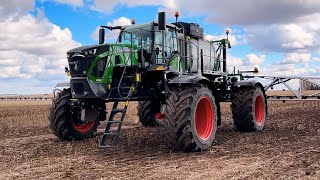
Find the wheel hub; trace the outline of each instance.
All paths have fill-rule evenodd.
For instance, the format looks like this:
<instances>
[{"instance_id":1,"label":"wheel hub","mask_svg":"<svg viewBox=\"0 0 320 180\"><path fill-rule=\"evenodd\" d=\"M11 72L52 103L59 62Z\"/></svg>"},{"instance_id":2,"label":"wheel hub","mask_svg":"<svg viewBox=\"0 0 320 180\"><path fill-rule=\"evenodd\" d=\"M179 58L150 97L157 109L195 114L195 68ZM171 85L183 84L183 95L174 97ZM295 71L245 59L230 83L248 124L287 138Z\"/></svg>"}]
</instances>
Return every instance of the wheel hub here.
<instances>
[{"instance_id":1,"label":"wheel hub","mask_svg":"<svg viewBox=\"0 0 320 180\"><path fill-rule=\"evenodd\" d=\"M74 119L72 119L72 123L75 129L80 132L85 133L91 129L94 125L95 122L94 121L88 122L81 122Z\"/></svg>"},{"instance_id":2,"label":"wheel hub","mask_svg":"<svg viewBox=\"0 0 320 180\"><path fill-rule=\"evenodd\" d=\"M156 120L163 121L164 119L164 114L162 114L159 112L154 114L156 115L155 116Z\"/></svg>"},{"instance_id":3,"label":"wheel hub","mask_svg":"<svg viewBox=\"0 0 320 180\"><path fill-rule=\"evenodd\" d=\"M261 126L262 125L265 113L264 110L265 112L265 105L263 99L261 95L260 95L256 97L255 104L255 115L256 123Z\"/></svg>"},{"instance_id":4,"label":"wheel hub","mask_svg":"<svg viewBox=\"0 0 320 180\"><path fill-rule=\"evenodd\" d=\"M212 133L214 126L214 112L211 101L210 100L207 96L202 96L204 97L201 97L197 105L195 115L195 123L196 131L200 139L205 140L207 140L210 136Z\"/></svg>"}]
</instances>

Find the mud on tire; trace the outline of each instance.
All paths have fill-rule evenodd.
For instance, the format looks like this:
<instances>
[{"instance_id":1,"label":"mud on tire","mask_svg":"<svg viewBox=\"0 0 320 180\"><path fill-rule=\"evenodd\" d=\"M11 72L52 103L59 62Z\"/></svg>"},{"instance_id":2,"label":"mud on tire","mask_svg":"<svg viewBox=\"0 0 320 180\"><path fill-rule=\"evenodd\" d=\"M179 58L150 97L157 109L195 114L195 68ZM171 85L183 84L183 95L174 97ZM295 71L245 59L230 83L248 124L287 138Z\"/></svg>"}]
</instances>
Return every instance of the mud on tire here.
<instances>
[{"instance_id":1,"label":"mud on tire","mask_svg":"<svg viewBox=\"0 0 320 180\"><path fill-rule=\"evenodd\" d=\"M212 144L215 137L217 126L217 108L215 103L215 99L210 90L205 86L197 86L195 87L186 87L182 89L176 89L170 92L168 98L166 102L164 125L166 131L166 137L169 144L174 150L182 150L187 152L192 151L200 151L208 149Z\"/></svg>"},{"instance_id":2,"label":"mud on tire","mask_svg":"<svg viewBox=\"0 0 320 180\"><path fill-rule=\"evenodd\" d=\"M231 107L234 124L235 129L242 132L260 131L264 128L267 109L266 99L264 93L260 87L255 86L253 87L248 87L236 89L233 96Z\"/></svg>"},{"instance_id":3,"label":"mud on tire","mask_svg":"<svg viewBox=\"0 0 320 180\"><path fill-rule=\"evenodd\" d=\"M57 94L57 95L52 101L52 105L49 110L48 121L49 119L49 126L53 133L62 140L82 140L88 138L93 137L93 135L97 130L97 126L101 123L98 121L93 121L86 124L80 124L79 120L75 120L71 112L70 105L71 93L70 88L66 89ZM105 104L101 104L100 106L105 109ZM104 116L100 118L105 118Z\"/></svg>"},{"instance_id":4,"label":"mud on tire","mask_svg":"<svg viewBox=\"0 0 320 180\"><path fill-rule=\"evenodd\" d=\"M142 125L146 127L153 127L160 126L162 125L164 116L160 113L160 104L157 104L151 100L147 100L145 101L139 101L138 103L137 110L137 114Z\"/></svg>"}]
</instances>

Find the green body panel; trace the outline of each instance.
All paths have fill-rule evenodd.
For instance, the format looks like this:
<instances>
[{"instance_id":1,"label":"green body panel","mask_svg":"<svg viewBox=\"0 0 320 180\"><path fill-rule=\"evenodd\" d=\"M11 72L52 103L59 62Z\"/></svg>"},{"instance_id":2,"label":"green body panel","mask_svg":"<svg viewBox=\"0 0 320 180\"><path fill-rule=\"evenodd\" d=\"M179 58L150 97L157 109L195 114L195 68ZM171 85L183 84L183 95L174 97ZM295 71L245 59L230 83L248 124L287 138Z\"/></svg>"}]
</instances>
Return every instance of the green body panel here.
<instances>
[{"instance_id":1,"label":"green body panel","mask_svg":"<svg viewBox=\"0 0 320 180\"><path fill-rule=\"evenodd\" d=\"M113 68L117 65L125 65L134 66L138 65L138 58L137 49L139 49L135 46L131 46L131 44L109 44L110 46L109 51L104 52L96 56L93 62L88 70L88 75L89 79L96 83L104 83L109 84L112 82ZM101 77L95 77L92 73L93 68L97 65L99 61L103 59L104 58L108 59L107 60L106 65L103 76ZM115 60L116 56L119 56L120 62L117 64L115 64Z\"/></svg>"},{"instance_id":2,"label":"green body panel","mask_svg":"<svg viewBox=\"0 0 320 180\"><path fill-rule=\"evenodd\" d=\"M172 70L179 72L183 72L185 68L184 67L184 62L182 61L180 56L176 56L172 58L169 64L169 69Z\"/></svg>"}]
</instances>

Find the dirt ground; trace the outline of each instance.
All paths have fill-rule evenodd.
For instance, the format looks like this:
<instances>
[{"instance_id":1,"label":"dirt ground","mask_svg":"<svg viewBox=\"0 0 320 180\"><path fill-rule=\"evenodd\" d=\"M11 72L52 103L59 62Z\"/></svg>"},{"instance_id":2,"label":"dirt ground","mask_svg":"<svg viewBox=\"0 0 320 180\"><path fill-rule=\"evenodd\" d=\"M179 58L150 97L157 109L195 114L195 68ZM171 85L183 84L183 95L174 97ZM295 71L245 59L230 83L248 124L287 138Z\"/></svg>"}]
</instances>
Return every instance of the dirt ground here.
<instances>
[{"instance_id":1,"label":"dirt ground","mask_svg":"<svg viewBox=\"0 0 320 180\"><path fill-rule=\"evenodd\" d=\"M269 113L266 123L266 128L263 132L249 133L241 133L234 131L228 102L222 105L223 115L223 125L219 127L214 145L206 152L191 153L173 152L167 147L164 137L162 128L144 128L138 122L134 105L132 105L123 130L118 146L113 149L99 149L98 144L103 126L101 126L96 138L80 142L62 142L49 132L46 115L50 101L37 101L33 102L27 101L0 101L0 179L131 179L320 179L320 102L269 102Z\"/></svg>"}]
</instances>

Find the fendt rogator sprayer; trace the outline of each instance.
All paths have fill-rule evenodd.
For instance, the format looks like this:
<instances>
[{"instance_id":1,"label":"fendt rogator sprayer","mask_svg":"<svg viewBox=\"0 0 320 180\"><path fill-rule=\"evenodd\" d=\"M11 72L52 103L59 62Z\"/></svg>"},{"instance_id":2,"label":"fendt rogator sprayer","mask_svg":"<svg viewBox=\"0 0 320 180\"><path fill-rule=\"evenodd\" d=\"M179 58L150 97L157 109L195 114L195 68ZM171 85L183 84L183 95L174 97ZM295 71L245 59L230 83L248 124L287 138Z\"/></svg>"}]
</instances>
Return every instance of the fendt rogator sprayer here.
<instances>
[{"instance_id":1,"label":"fendt rogator sprayer","mask_svg":"<svg viewBox=\"0 0 320 180\"><path fill-rule=\"evenodd\" d=\"M99 33L99 45L80 47L67 52L69 67L65 69L71 76L69 87L62 90L56 94L49 114L50 127L55 135L64 140L81 140L92 137L96 131L99 124L107 118L106 102L113 102L113 106L108 117L105 130L100 143L100 147L114 147L118 141L122 124L124 120L129 101L138 101L138 113L139 119L144 126L154 126L161 125L165 130L168 143L173 149L187 151L199 151L208 149L212 144L215 138L217 128L221 123L220 102L232 102L231 106L235 129L239 131L259 131L264 128L267 110L266 98L262 84L255 81L244 81L241 74L235 72L228 75L227 66L227 48L231 48L228 38L215 41L208 41L204 39L203 29L198 24L192 23L178 22L178 13L176 13L176 23L166 24L165 13L161 11L158 15L158 22L139 25L115 26L101 26ZM105 34L105 29L120 31L116 44L104 44Z\"/></svg>"}]
</instances>

